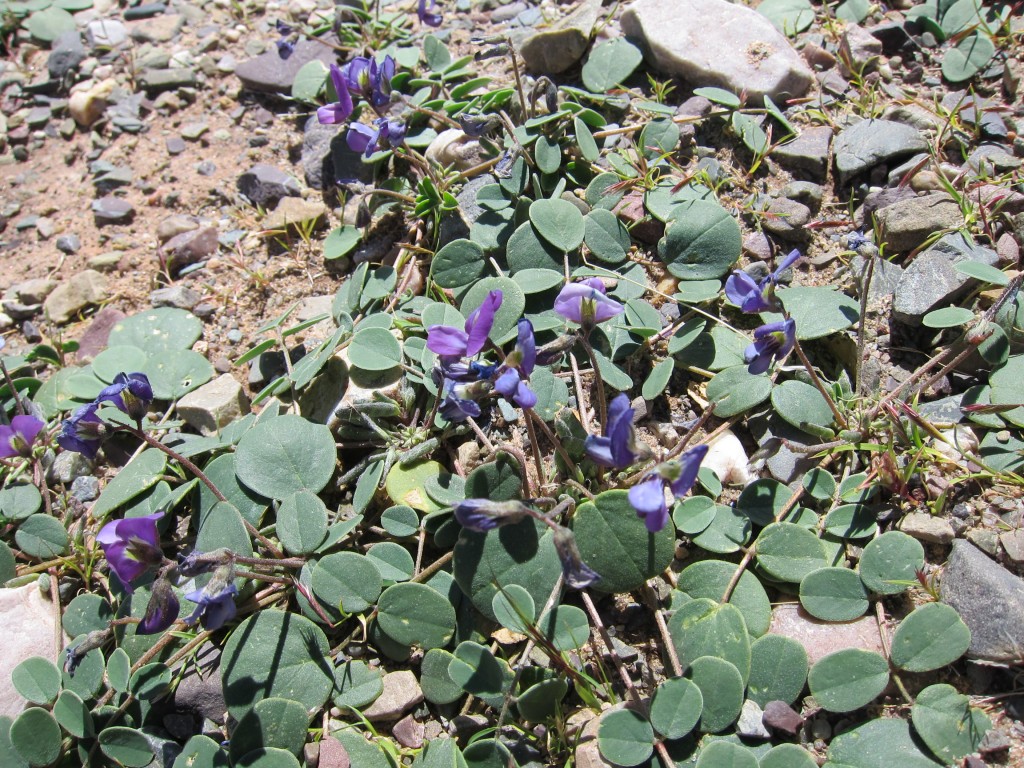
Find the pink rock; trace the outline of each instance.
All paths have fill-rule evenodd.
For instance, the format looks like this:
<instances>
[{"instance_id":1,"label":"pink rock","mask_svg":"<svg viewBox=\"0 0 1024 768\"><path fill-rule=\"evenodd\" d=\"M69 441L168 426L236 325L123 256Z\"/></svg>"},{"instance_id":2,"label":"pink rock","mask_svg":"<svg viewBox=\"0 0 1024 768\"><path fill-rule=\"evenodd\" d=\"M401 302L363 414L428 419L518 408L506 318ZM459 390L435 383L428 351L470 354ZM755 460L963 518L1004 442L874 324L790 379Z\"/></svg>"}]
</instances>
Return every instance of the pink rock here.
<instances>
[{"instance_id":1,"label":"pink rock","mask_svg":"<svg viewBox=\"0 0 1024 768\"><path fill-rule=\"evenodd\" d=\"M79 340L79 349L76 354L76 361L80 363L87 363L107 347L109 335L114 326L126 317L125 313L111 307L105 307L96 313L87 329Z\"/></svg>"},{"instance_id":2,"label":"pink rock","mask_svg":"<svg viewBox=\"0 0 1024 768\"><path fill-rule=\"evenodd\" d=\"M876 619L872 615L848 622L827 622L816 619L806 613L798 603L784 603L774 608L769 632L794 639L801 643L807 652L810 666L830 653L849 648L859 648L884 654Z\"/></svg>"}]
</instances>

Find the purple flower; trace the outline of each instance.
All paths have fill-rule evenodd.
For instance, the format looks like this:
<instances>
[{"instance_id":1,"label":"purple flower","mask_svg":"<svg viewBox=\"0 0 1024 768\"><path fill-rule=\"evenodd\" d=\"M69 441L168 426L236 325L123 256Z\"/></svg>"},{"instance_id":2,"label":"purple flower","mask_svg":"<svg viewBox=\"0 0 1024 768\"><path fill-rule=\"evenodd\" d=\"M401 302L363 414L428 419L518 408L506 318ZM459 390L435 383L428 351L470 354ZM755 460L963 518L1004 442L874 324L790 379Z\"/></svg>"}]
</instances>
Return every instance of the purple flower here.
<instances>
[{"instance_id":1,"label":"purple flower","mask_svg":"<svg viewBox=\"0 0 1024 768\"><path fill-rule=\"evenodd\" d=\"M745 313L749 314L780 310L779 302L774 293L774 289L782 274L801 257L800 251L795 249L784 257L773 272L759 282L750 277L747 273L737 270L728 279L725 286L725 292L728 299Z\"/></svg>"},{"instance_id":2,"label":"purple flower","mask_svg":"<svg viewBox=\"0 0 1024 768\"><path fill-rule=\"evenodd\" d=\"M61 432L57 438L58 444L65 449L81 453L90 459L94 459L102 441L109 433L109 428L97 414L98 404L93 402L78 409L67 419L63 423Z\"/></svg>"},{"instance_id":3,"label":"purple flower","mask_svg":"<svg viewBox=\"0 0 1024 768\"><path fill-rule=\"evenodd\" d=\"M532 324L526 319L521 319L518 324L518 336L515 350L507 356L503 366L503 371L495 381L494 388L507 400L520 408L532 408L537 402L537 397L526 384L536 364L536 348Z\"/></svg>"},{"instance_id":4,"label":"purple flower","mask_svg":"<svg viewBox=\"0 0 1024 768\"><path fill-rule=\"evenodd\" d=\"M291 26L278 19L275 23L276 30L281 36L279 40L275 41L280 59L285 60L289 58L294 52L295 48L295 41L292 37L295 30Z\"/></svg>"},{"instance_id":5,"label":"purple flower","mask_svg":"<svg viewBox=\"0 0 1024 768\"><path fill-rule=\"evenodd\" d=\"M118 577L127 592L132 593L132 582L152 567L160 565L163 561L163 553L159 543L159 534L157 530L157 521L163 517L163 511L146 516L117 520L106 524L100 531L96 538L102 549L110 567Z\"/></svg>"},{"instance_id":6,"label":"purple flower","mask_svg":"<svg viewBox=\"0 0 1024 768\"><path fill-rule=\"evenodd\" d=\"M472 357L481 351L493 325L495 315L502 303L503 295L499 289L488 293L480 307L473 311L465 323L465 330L447 326L435 325L428 328L427 348L444 358Z\"/></svg>"},{"instance_id":7,"label":"purple flower","mask_svg":"<svg viewBox=\"0 0 1024 768\"><path fill-rule=\"evenodd\" d=\"M350 149L355 152L362 152L367 159L381 148L394 148L400 146L404 139L407 127L405 123L399 120L390 119L381 117L375 120L372 127L361 123L352 123L346 135L346 141Z\"/></svg>"},{"instance_id":8,"label":"purple flower","mask_svg":"<svg viewBox=\"0 0 1024 768\"><path fill-rule=\"evenodd\" d=\"M553 542L562 565L564 581L570 588L583 589L601 580L599 574L583 562L571 530L562 526L557 526L554 530Z\"/></svg>"},{"instance_id":9,"label":"purple flower","mask_svg":"<svg viewBox=\"0 0 1024 768\"><path fill-rule=\"evenodd\" d=\"M122 372L116 376L113 383L101 391L95 401L98 404L106 401L113 402L117 408L124 412L137 422L143 419L154 397L151 385L146 375L142 373L127 374Z\"/></svg>"},{"instance_id":10,"label":"purple flower","mask_svg":"<svg viewBox=\"0 0 1024 768\"><path fill-rule=\"evenodd\" d=\"M487 364L471 360L467 362L460 359L453 362L443 361L439 367L443 378L458 382L469 382L489 380L494 377L498 366L493 364Z\"/></svg>"},{"instance_id":11,"label":"purple flower","mask_svg":"<svg viewBox=\"0 0 1024 768\"><path fill-rule=\"evenodd\" d=\"M786 357L792 350L796 342L795 329L795 322L791 317L783 320L763 325L754 330L755 341L747 347L744 353L744 358L748 365L748 371L752 374L760 374L767 371L773 360L780 360Z\"/></svg>"},{"instance_id":12,"label":"purple flower","mask_svg":"<svg viewBox=\"0 0 1024 768\"><path fill-rule=\"evenodd\" d=\"M45 425L43 421L31 415L20 415L12 417L10 425L0 425L0 458L8 458L19 456L30 457L32 453L32 445Z\"/></svg>"},{"instance_id":13,"label":"purple flower","mask_svg":"<svg viewBox=\"0 0 1024 768\"><path fill-rule=\"evenodd\" d=\"M383 115L391 100L391 80L395 73L396 65L395 59L388 54L379 65L375 59L364 57L356 57L342 68L346 86L352 96L360 96L368 102L379 115Z\"/></svg>"},{"instance_id":14,"label":"purple flower","mask_svg":"<svg viewBox=\"0 0 1024 768\"><path fill-rule=\"evenodd\" d=\"M431 10L437 6L437 0L418 0L417 14L420 22L431 27L440 27L443 16L439 13L432 13Z\"/></svg>"},{"instance_id":15,"label":"purple flower","mask_svg":"<svg viewBox=\"0 0 1024 768\"><path fill-rule=\"evenodd\" d=\"M847 248L850 250L855 251L865 245L870 244L871 241L859 231L855 231L847 234Z\"/></svg>"},{"instance_id":16,"label":"purple flower","mask_svg":"<svg viewBox=\"0 0 1024 768\"><path fill-rule=\"evenodd\" d=\"M523 520L531 511L529 507L520 501L508 501L500 502L487 499L467 499L457 504L454 509L456 519L463 527L479 532L485 532L504 525L517 523Z\"/></svg>"},{"instance_id":17,"label":"purple flower","mask_svg":"<svg viewBox=\"0 0 1024 768\"><path fill-rule=\"evenodd\" d=\"M442 389L442 400L439 406L439 413L449 422L459 422L480 416L481 409L475 398L485 396L490 390L492 385L488 382L479 382L468 384L460 384L448 379Z\"/></svg>"},{"instance_id":18,"label":"purple flower","mask_svg":"<svg viewBox=\"0 0 1024 768\"><path fill-rule=\"evenodd\" d=\"M214 571L218 567L231 563L233 559L227 549L222 548L206 553L195 550L186 555L179 554L177 568L180 575L188 578Z\"/></svg>"},{"instance_id":19,"label":"purple flower","mask_svg":"<svg viewBox=\"0 0 1024 768\"><path fill-rule=\"evenodd\" d=\"M234 601L234 597L238 591L234 583L234 569L232 563L218 567L205 587L185 595L186 599L196 603L197 607L190 616L185 619L186 624L193 625L201 619L203 628L210 631L218 629L234 617L237 611Z\"/></svg>"},{"instance_id":20,"label":"purple flower","mask_svg":"<svg viewBox=\"0 0 1024 768\"><path fill-rule=\"evenodd\" d=\"M624 312L624 305L606 296L606 289L602 281L596 278L589 278L580 282L565 284L554 303L554 310L567 319L577 323L586 329L591 329L598 323L603 322Z\"/></svg>"},{"instance_id":21,"label":"purple flower","mask_svg":"<svg viewBox=\"0 0 1024 768\"><path fill-rule=\"evenodd\" d=\"M708 446L698 446L685 452L678 461L664 462L650 472L636 485L631 488L628 493L629 501L650 532L658 532L667 524L669 515L664 490L666 484L674 497L681 498L691 489L696 480L701 463L708 452Z\"/></svg>"},{"instance_id":22,"label":"purple flower","mask_svg":"<svg viewBox=\"0 0 1024 768\"><path fill-rule=\"evenodd\" d=\"M144 635L160 633L170 627L178 617L180 606L179 601L166 574L162 574L153 583L151 589L151 595L144 617L138 626L136 632Z\"/></svg>"},{"instance_id":23,"label":"purple flower","mask_svg":"<svg viewBox=\"0 0 1024 768\"><path fill-rule=\"evenodd\" d=\"M633 421L635 414L625 393L620 393L609 405L607 422L604 436L588 435L583 446L589 459L601 466L611 468L625 468L634 463L642 454L636 442Z\"/></svg>"},{"instance_id":24,"label":"purple flower","mask_svg":"<svg viewBox=\"0 0 1024 768\"><path fill-rule=\"evenodd\" d=\"M345 122L353 111L354 107L348 84L340 67L335 64L331 64L329 70L331 80L338 98L338 101L319 108L317 112L318 122L322 124L339 124Z\"/></svg>"}]
</instances>

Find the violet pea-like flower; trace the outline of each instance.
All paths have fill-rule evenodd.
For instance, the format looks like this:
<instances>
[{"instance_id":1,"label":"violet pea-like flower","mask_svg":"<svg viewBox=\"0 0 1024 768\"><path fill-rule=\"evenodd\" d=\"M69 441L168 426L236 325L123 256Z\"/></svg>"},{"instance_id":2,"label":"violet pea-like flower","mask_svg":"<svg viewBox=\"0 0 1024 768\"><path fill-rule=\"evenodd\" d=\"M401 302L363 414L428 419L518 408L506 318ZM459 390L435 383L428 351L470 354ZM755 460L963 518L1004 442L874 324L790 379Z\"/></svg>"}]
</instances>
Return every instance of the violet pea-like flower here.
<instances>
[{"instance_id":1,"label":"violet pea-like flower","mask_svg":"<svg viewBox=\"0 0 1024 768\"><path fill-rule=\"evenodd\" d=\"M464 330L449 326L435 325L428 328L427 348L444 358L473 357L482 350L492 327L495 316L502 303L503 295L499 289L488 293L480 307L471 312L465 323Z\"/></svg>"},{"instance_id":2,"label":"violet pea-like flower","mask_svg":"<svg viewBox=\"0 0 1024 768\"><path fill-rule=\"evenodd\" d=\"M441 25L443 18L441 14L432 12L432 9L438 5L437 0L418 0L417 13L420 22L428 26L437 27Z\"/></svg>"},{"instance_id":3,"label":"violet pea-like flower","mask_svg":"<svg viewBox=\"0 0 1024 768\"><path fill-rule=\"evenodd\" d=\"M160 633L169 628L178 617L180 606L179 601L168 578L164 573L152 583L151 596L144 617L137 627L136 633L144 635Z\"/></svg>"},{"instance_id":4,"label":"violet pea-like flower","mask_svg":"<svg viewBox=\"0 0 1024 768\"><path fill-rule=\"evenodd\" d=\"M517 500L505 501L496 501L480 498L463 500L457 504L454 509L455 519L465 528L479 532L485 532L501 526L520 522L531 512L530 508L522 502Z\"/></svg>"},{"instance_id":5,"label":"violet pea-like flower","mask_svg":"<svg viewBox=\"0 0 1024 768\"><path fill-rule=\"evenodd\" d=\"M532 324L526 319L521 319L518 324L518 332L516 348L505 360L504 369L495 382L493 387L507 400L520 408L532 408L537 402L537 396L526 383L533 371L536 361L536 348Z\"/></svg>"},{"instance_id":6,"label":"violet pea-like flower","mask_svg":"<svg viewBox=\"0 0 1024 768\"><path fill-rule=\"evenodd\" d=\"M354 106L348 83L341 68L335 64L331 64L328 71L339 101L325 105L317 110L318 123L331 125L345 122L354 110Z\"/></svg>"},{"instance_id":7,"label":"violet pea-like flower","mask_svg":"<svg viewBox=\"0 0 1024 768\"><path fill-rule=\"evenodd\" d=\"M31 415L20 415L12 417L10 425L0 425L0 458L11 458L17 456L30 457L32 453L32 446L45 425L43 421Z\"/></svg>"},{"instance_id":8,"label":"violet pea-like flower","mask_svg":"<svg viewBox=\"0 0 1024 768\"><path fill-rule=\"evenodd\" d=\"M584 443L585 454L595 463L601 466L611 468L625 468L634 463L640 456L636 443L633 422L635 412L630 406L630 401L626 393L621 393L609 404L608 417L603 436L588 435Z\"/></svg>"},{"instance_id":9,"label":"violet pea-like flower","mask_svg":"<svg viewBox=\"0 0 1024 768\"><path fill-rule=\"evenodd\" d=\"M100 531L96 538L102 549L110 567L118 577L127 592L131 593L133 589L132 582L150 569L161 564L164 558L159 543L159 534L157 530L157 521L163 517L163 511L146 516L117 520L106 524Z\"/></svg>"},{"instance_id":10,"label":"violet pea-like flower","mask_svg":"<svg viewBox=\"0 0 1024 768\"><path fill-rule=\"evenodd\" d=\"M588 329L599 323L606 321L624 312L624 305L606 296L606 288L599 278L589 278L579 282L566 284L555 299L553 310L567 319Z\"/></svg>"},{"instance_id":11,"label":"violet pea-like flower","mask_svg":"<svg viewBox=\"0 0 1024 768\"><path fill-rule=\"evenodd\" d=\"M748 365L748 371L752 374L760 374L767 371L773 360L780 360L786 357L794 348L796 339L795 332L795 322L791 317L783 320L766 324L755 329L754 334L755 341L746 348L744 354L745 361Z\"/></svg>"},{"instance_id":12,"label":"violet pea-like flower","mask_svg":"<svg viewBox=\"0 0 1024 768\"><path fill-rule=\"evenodd\" d=\"M725 287L726 297L745 313L751 314L772 311L779 311L780 307L778 299L774 296L774 289L783 273L793 265L801 256L799 250L794 249L781 260L774 271L760 281L756 281L745 272L737 270L727 279Z\"/></svg>"},{"instance_id":13,"label":"violet pea-like flower","mask_svg":"<svg viewBox=\"0 0 1024 768\"><path fill-rule=\"evenodd\" d=\"M189 617L185 620L187 624L192 625L201 620L204 629L212 631L220 628L236 615L237 610L234 599L238 591L233 582L214 592L210 592L206 589L198 590L185 595L186 599L197 603L197 607Z\"/></svg>"},{"instance_id":14,"label":"violet pea-like flower","mask_svg":"<svg viewBox=\"0 0 1024 768\"><path fill-rule=\"evenodd\" d=\"M343 67L343 72L348 89L353 96L362 96L378 114L383 114L391 100L391 80L396 70L396 63L394 58L388 55L379 63L373 58L357 57Z\"/></svg>"},{"instance_id":15,"label":"violet pea-like flower","mask_svg":"<svg viewBox=\"0 0 1024 768\"><path fill-rule=\"evenodd\" d=\"M462 422L469 418L480 417L481 409L475 398L484 396L489 393L492 385L488 382L457 383L451 380L446 380L441 391L441 402L439 406L439 414L449 422Z\"/></svg>"},{"instance_id":16,"label":"violet pea-like flower","mask_svg":"<svg viewBox=\"0 0 1024 768\"><path fill-rule=\"evenodd\" d=\"M667 524L669 515L664 490L667 485L672 495L677 498L682 498L694 485L702 462L708 451L708 446L698 446L685 452L678 461L665 462L646 475L639 483L631 488L628 493L629 501L650 532L659 532Z\"/></svg>"},{"instance_id":17,"label":"violet pea-like flower","mask_svg":"<svg viewBox=\"0 0 1024 768\"><path fill-rule=\"evenodd\" d=\"M553 542L562 565L563 573L563 579L567 586L576 589L583 589L601 580L600 575L583 561L574 538L572 531L562 526L557 526L554 530Z\"/></svg>"},{"instance_id":18,"label":"violet pea-like flower","mask_svg":"<svg viewBox=\"0 0 1024 768\"><path fill-rule=\"evenodd\" d=\"M113 383L101 391L96 399L95 403L111 402L120 410L138 422L144 417L154 397L153 391L147 376L142 373L134 373L128 374L121 372L115 378Z\"/></svg>"},{"instance_id":19,"label":"violet pea-like flower","mask_svg":"<svg viewBox=\"0 0 1024 768\"><path fill-rule=\"evenodd\" d=\"M358 122L350 125L346 137L346 143L352 151L363 153L366 158L371 157L377 150L398 147L404 140L407 128L406 124L399 120L390 119L381 117L375 120L372 127Z\"/></svg>"},{"instance_id":20,"label":"violet pea-like flower","mask_svg":"<svg viewBox=\"0 0 1024 768\"><path fill-rule=\"evenodd\" d=\"M58 444L66 450L78 452L90 459L94 459L104 438L109 434L109 428L97 414L98 404L93 402L79 408L67 419L63 422L62 429L57 438Z\"/></svg>"}]
</instances>

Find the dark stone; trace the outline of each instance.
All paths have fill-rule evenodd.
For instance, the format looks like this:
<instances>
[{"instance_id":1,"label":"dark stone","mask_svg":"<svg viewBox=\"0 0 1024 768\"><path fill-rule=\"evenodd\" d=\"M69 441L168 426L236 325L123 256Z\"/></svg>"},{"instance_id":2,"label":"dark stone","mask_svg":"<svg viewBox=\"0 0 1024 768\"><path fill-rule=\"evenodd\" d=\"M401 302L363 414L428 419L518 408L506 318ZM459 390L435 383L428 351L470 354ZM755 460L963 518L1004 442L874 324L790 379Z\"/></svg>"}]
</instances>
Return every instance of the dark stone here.
<instances>
[{"instance_id":1,"label":"dark stone","mask_svg":"<svg viewBox=\"0 0 1024 768\"><path fill-rule=\"evenodd\" d=\"M71 255L77 252L81 246L80 238L74 234L59 236L55 242L55 244L58 250L66 254Z\"/></svg>"},{"instance_id":2,"label":"dark stone","mask_svg":"<svg viewBox=\"0 0 1024 768\"><path fill-rule=\"evenodd\" d=\"M51 51L47 60L47 67L50 78L56 81L63 81L66 75L75 69L86 57L86 51L81 39L80 33L76 30L70 30L58 36L53 42Z\"/></svg>"},{"instance_id":3,"label":"dark stone","mask_svg":"<svg viewBox=\"0 0 1024 768\"><path fill-rule=\"evenodd\" d=\"M93 212L96 226L125 223L131 221L134 215L134 208L127 200L109 195L93 201L91 208Z\"/></svg>"},{"instance_id":4,"label":"dark stone","mask_svg":"<svg viewBox=\"0 0 1024 768\"><path fill-rule=\"evenodd\" d=\"M302 196L297 180L275 167L264 164L257 164L237 178L237 188L253 205L260 206L268 209L274 207L285 196Z\"/></svg>"},{"instance_id":5,"label":"dark stone","mask_svg":"<svg viewBox=\"0 0 1024 768\"><path fill-rule=\"evenodd\" d=\"M286 59L281 59L276 46L254 58L239 64L234 71L245 88L260 92L290 94L293 82L299 70L308 63L317 59L326 65L336 63L337 55L331 44L339 42L332 34L316 41L302 37L296 43L292 55Z\"/></svg>"},{"instance_id":6,"label":"dark stone","mask_svg":"<svg viewBox=\"0 0 1024 768\"><path fill-rule=\"evenodd\" d=\"M166 139L165 143L168 154L173 156L178 155L184 152L186 148L186 142L179 136L171 136Z\"/></svg>"},{"instance_id":7,"label":"dark stone","mask_svg":"<svg viewBox=\"0 0 1024 768\"><path fill-rule=\"evenodd\" d=\"M919 131L911 126L887 120L872 119L859 122L843 130L836 138L834 145L835 164L840 185L845 185L858 176L883 163L899 159L917 152L927 151L928 144Z\"/></svg>"},{"instance_id":8,"label":"dark stone","mask_svg":"<svg viewBox=\"0 0 1024 768\"><path fill-rule=\"evenodd\" d=\"M979 746L979 753L987 758L1002 753L1007 752L1011 746L1011 741L1006 731L1001 728L996 728L988 731L983 737Z\"/></svg>"},{"instance_id":9,"label":"dark stone","mask_svg":"<svg viewBox=\"0 0 1024 768\"><path fill-rule=\"evenodd\" d=\"M173 693L173 709L179 713L191 713L223 725L227 708L222 689L222 680L219 666L220 650L208 645L206 650L201 653L196 665L189 664L183 677Z\"/></svg>"},{"instance_id":10,"label":"dark stone","mask_svg":"<svg viewBox=\"0 0 1024 768\"><path fill-rule=\"evenodd\" d=\"M84 364L90 362L96 355L106 349L110 331L126 316L123 312L111 307L105 307L94 315L90 324L78 341L80 346L76 353L76 362Z\"/></svg>"},{"instance_id":11,"label":"dark stone","mask_svg":"<svg viewBox=\"0 0 1024 768\"><path fill-rule=\"evenodd\" d=\"M904 48L915 48L916 46L902 24L894 21L876 25L868 29L868 32L882 43L883 54L887 56L893 56Z\"/></svg>"},{"instance_id":12,"label":"dark stone","mask_svg":"<svg viewBox=\"0 0 1024 768\"><path fill-rule=\"evenodd\" d=\"M138 83L147 93L151 93L187 87L195 87L197 82L195 74L190 68L180 67L167 69L146 69L139 76Z\"/></svg>"},{"instance_id":13,"label":"dark stone","mask_svg":"<svg viewBox=\"0 0 1024 768\"><path fill-rule=\"evenodd\" d=\"M1024 625L1024 581L1008 571L966 540L954 540L941 582L941 600L954 608L971 631L971 643L967 653L968 658L999 662L1018 662L1021 657L1020 627Z\"/></svg>"},{"instance_id":14,"label":"dark stone","mask_svg":"<svg viewBox=\"0 0 1024 768\"><path fill-rule=\"evenodd\" d=\"M320 190L325 188L324 180L327 179L326 188L333 186L333 167L329 163L331 141L338 132L337 126L320 124L317 118L314 114L307 121L304 127L304 135L300 161L304 172L306 182L309 187Z\"/></svg>"},{"instance_id":15,"label":"dark stone","mask_svg":"<svg viewBox=\"0 0 1024 768\"><path fill-rule=\"evenodd\" d=\"M216 252L218 245L218 232L216 227L206 227L181 233L168 240L160 249L160 256L166 263L170 270L176 271L184 267L207 259Z\"/></svg>"},{"instance_id":16,"label":"dark stone","mask_svg":"<svg viewBox=\"0 0 1024 768\"><path fill-rule=\"evenodd\" d=\"M783 701L770 701L765 705L762 721L765 726L772 730L793 736L798 733L804 722L802 717L791 707Z\"/></svg>"},{"instance_id":17,"label":"dark stone","mask_svg":"<svg viewBox=\"0 0 1024 768\"><path fill-rule=\"evenodd\" d=\"M125 10L123 16L126 21L138 20L151 17L165 13L167 9L167 5L160 3L150 3L131 7Z\"/></svg>"},{"instance_id":18,"label":"dark stone","mask_svg":"<svg viewBox=\"0 0 1024 768\"><path fill-rule=\"evenodd\" d=\"M826 126L817 126L804 129L795 140L781 145L773 149L771 157L787 170L795 174L800 173L812 181L823 182L826 176L829 148L832 137L832 129Z\"/></svg>"},{"instance_id":19,"label":"dark stone","mask_svg":"<svg viewBox=\"0 0 1024 768\"><path fill-rule=\"evenodd\" d=\"M190 311L201 299L201 295L196 291L185 286L176 285L155 290L150 293L150 301L154 307L172 307Z\"/></svg>"}]
</instances>

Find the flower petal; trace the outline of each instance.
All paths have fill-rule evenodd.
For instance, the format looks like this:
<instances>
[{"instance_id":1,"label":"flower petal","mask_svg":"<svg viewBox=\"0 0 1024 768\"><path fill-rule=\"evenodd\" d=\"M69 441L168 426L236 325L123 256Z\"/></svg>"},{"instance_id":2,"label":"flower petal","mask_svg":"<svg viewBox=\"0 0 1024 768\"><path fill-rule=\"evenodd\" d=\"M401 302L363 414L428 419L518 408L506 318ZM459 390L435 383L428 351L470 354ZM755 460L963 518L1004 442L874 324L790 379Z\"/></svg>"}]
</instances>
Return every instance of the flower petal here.
<instances>
[{"instance_id":1,"label":"flower petal","mask_svg":"<svg viewBox=\"0 0 1024 768\"><path fill-rule=\"evenodd\" d=\"M466 321L465 328L467 339L465 354L469 356L474 356L481 351L493 326L495 316L503 301L503 293L499 290L493 290L488 293L481 305L470 314Z\"/></svg>"},{"instance_id":2,"label":"flower petal","mask_svg":"<svg viewBox=\"0 0 1024 768\"><path fill-rule=\"evenodd\" d=\"M429 350L443 356L463 356L467 355L469 336L465 331L448 326L435 325L428 328L428 336L426 345Z\"/></svg>"}]
</instances>

